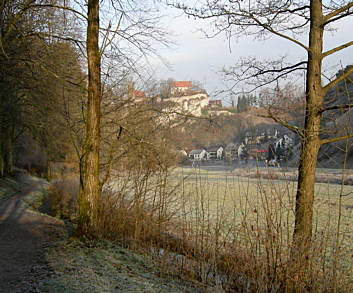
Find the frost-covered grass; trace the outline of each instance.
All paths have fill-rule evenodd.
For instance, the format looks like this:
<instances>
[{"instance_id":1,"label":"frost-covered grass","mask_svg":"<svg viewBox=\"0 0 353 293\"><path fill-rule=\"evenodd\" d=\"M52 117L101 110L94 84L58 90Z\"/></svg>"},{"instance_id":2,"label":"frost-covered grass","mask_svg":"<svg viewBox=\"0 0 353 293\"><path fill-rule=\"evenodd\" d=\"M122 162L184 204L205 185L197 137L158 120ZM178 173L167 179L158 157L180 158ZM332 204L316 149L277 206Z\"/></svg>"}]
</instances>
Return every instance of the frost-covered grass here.
<instances>
[{"instance_id":1,"label":"frost-covered grass","mask_svg":"<svg viewBox=\"0 0 353 293\"><path fill-rule=\"evenodd\" d=\"M109 196L104 197L106 216L102 221L105 226L112 224L108 232L112 239L119 239L118 227L123 222L114 215L122 215L125 209L130 207L128 199L131 194L137 195L133 207L141 205L141 209L130 209L126 214L125 229L135 229L133 233L121 234L129 239L136 236L136 243L157 245L158 241L145 242L143 232L159 232L154 229L148 230L151 225L151 218L141 217L155 213L169 219L162 222L162 232L175 233L176 239L186 241L185 252L186 257L195 257L194 266L185 263L179 267L185 271L189 270L193 276L207 284L210 269L222 276L229 275L219 282L232 292L237 288L245 288L249 286L255 290L267 292L286 282L286 264L290 255L291 238L293 229L296 183L290 180L282 180L244 177L225 172L177 169L168 180L171 186L153 185L154 177L139 189L140 193L132 193L133 189L126 188L126 194L114 192ZM106 241L86 242L74 241L68 244L64 243L48 250L47 261L53 272L43 283L40 292L200 292L193 284L180 280L180 275L165 274L166 268L155 263L148 257L137 254ZM313 244L310 276L300 284L301 288L312 285L312 292L329 291L332 286L333 257L335 256L337 222L339 210L342 216L337 272L342 288L352 288L353 282L351 275L352 270L353 216L353 186L344 186L341 209L339 203L340 185L319 183L316 186L313 228ZM110 233L118 233L117 237L113 237ZM140 182L138 177L134 183Z\"/></svg>"},{"instance_id":2,"label":"frost-covered grass","mask_svg":"<svg viewBox=\"0 0 353 293\"><path fill-rule=\"evenodd\" d=\"M258 219L260 213L265 211L265 205L271 206L275 204L280 204L274 207L283 209L293 222L294 213L296 190L297 183L290 180L279 180L264 178L249 178L241 176L237 176L229 172L219 171L192 170L190 169L184 170L178 169L174 175L174 183L183 179L183 184L179 184L179 193L183 193L190 203L194 205L203 201L204 206L210 214L216 214L220 209L230 217L232 221L242 221L245 212L251 212L255 214ZM314 228L327 228L327 225L334 226L337 221L339 210L339 202L341 190L341 185L337 184L323 183L316 183L315 188L314 223ZM342 191L342 225L347 227L346 238L348 232L353 230L353 186L348 185L344 185ZM195 211L195 207L190 207L189 203L190 215Z\"/></svg>"},{"instance_id":3,"label":"frost-covered grass","mask_svg":"<svg viewBox=\"0 0 353 293\"><path fill-rule=\"evenodd\" d=\"M48 183L47 183L43 181L40 187L37 189L31 192L21 200L25 208L35 211L37 211L43 204L47 197L47 193Z\"/></svg>"},{"instance_id":4,"label":"frost-covered grass","mask_svg":"<svg viewBox=\"0 0 353 293\"><path fill-rule=\"evenodd\" d=\"M24 187L24 184L19 183L19 182L14 179L10 178L0 179L0 200L3 199L10 197L20 190Z\"/></svg>"},{"instance_id":5,"label":"frost-covered grass","mask_svg":"<svg viewBox=\"0 0 353 293\"><path fill-rule=\"evenodd\" d=\"M259 263L265 263L265 268L284 267L290 256L291 240L294 224L296 188L297 184L293 179L273 179L270 174L266 178L262 176L246 177L247 169L241 175L223 171L209 171L193 169L179 169L174 172L173 184L180 182L178 191L183 207L179 209L182 220L180 221L190 235L200 243L202 247L210 247L213 253L218 253L224 248L218 243L225 243L239 250L243 249L243 254L253 257L254 267L250 270L254 271L260 268ZM313 278L321 281L316 284L318 291L329 288L333 269L334 258L337 258L337 274L341 277L341 282L353 287L353 262L352 258L353 250L353 186L336 184L324 183L316 183L315 188L314 216L313 221L313 242L311 256ZM340 232L337 239L339 214L340 216Z\"/></svg>"},{"instance_id":6,"label":"frost-covered grass","mask_svg":"<svg viewBox=\"0 0 353 293\"><path fill-rule=\"evenodd\" d=\"M115 245L107 241L81 242L76 240L68 244L64 244L48 250L47 257L48 262L53 271L50 277L44 280L39 292L149 292L201 292L200 288L195 284L181 280L178 276L168 275L164 274L162 268L157 264L152 261L150 257L137 254L131 251Z\"/></svg>"}]
</instances>

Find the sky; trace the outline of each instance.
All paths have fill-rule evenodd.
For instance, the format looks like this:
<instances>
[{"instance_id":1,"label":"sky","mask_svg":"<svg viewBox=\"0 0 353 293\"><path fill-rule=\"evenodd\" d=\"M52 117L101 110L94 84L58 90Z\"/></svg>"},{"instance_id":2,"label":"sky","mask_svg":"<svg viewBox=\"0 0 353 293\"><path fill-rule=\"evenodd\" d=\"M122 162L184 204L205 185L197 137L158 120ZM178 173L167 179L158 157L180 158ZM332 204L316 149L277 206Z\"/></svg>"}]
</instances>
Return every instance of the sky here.
<instances>
[{"instance_id":1,"label":"sky","mask_svg":"<svg viewBox=\"0 0 353 293\"><path fill-rule=\"evenodd\" d=\"M210 30L212 29L204 20L196 20L188 18L181 13L174 10L170 10L165 13L170 16L165 19L166 27L176 44L168 49L164 49L160 51L161 55L171 64L170 68L166 67L158 60L153 61L156 78L161 79L173 78L177 80L196 80L201 82L209 94L211 99L223 98L227 103L226 96L222 96L216 92L226 89L230 84L226 84L223 80L219 72L223 66L232 65L241 57L246 57L250 56L265 59L273 58L279 56L287 55L289 60L294 62L305 58L306 54L305 50L297 46L295 46L289 41L278 38L274 38L264 41L255 41L250 37L242 37L237 40L233 40L229 43L225 35L220 35L215 38L209 39L199 30L201 28ZM324 48L329 49L352 39L353 16L337 22L336 31L326 33ZM353 48L348 48L332 57L328 57L323 65L323 69L332 75L340 68L340 61L344 67L348 64L353 64ZM295 80L298 84L302 85L304 80ZM238 91L242 91L239 87Z\"/></svg>"}]
</instances>

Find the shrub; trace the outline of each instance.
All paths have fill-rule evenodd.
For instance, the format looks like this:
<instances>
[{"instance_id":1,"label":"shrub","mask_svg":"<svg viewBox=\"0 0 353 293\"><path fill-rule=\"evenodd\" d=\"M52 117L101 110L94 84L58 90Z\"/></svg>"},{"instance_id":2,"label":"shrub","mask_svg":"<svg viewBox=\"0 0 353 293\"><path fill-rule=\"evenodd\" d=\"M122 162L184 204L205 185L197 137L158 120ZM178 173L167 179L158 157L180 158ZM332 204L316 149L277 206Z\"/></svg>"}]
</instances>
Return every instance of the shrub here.
<instances>
[{"instance_id":1,"label":"shrub","mask_svg":"<svg viewBox=\"0 0 353 293\"><path fill-rule=\"evenodd\" d=\"M78 178L71 177L69 178L64 178L55 182L50 185L48 192L48 197L51 207L52 211L56 217L66 219L75 220L77 216L78 206L79 182Z\"/></svg>"}]
</instances>

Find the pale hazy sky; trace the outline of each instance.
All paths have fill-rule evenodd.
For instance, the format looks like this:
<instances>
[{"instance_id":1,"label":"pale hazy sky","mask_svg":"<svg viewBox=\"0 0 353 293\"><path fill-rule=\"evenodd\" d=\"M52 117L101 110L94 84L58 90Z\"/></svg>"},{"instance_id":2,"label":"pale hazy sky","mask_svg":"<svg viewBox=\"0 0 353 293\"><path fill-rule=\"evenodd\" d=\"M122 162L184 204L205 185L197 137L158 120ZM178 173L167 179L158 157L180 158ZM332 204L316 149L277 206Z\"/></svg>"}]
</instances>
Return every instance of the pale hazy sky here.
<instances>
[{"instance_id":1,"label":"pale hazy sky","mask_svg":"<svg viewBox=\"0 0 353 293\"><path fill-rule=\"evenodd\" d=\"M208 29L207 22L200 20L190 19L178 12L170 10L169 16L165 21L167 27L177 44L170 49L163 49L160 54L172 64L172 69L168 69L159 62L155 60L153 65L156 69L156 77L159 79L175 78L177 80L197 80L201 82L209 93L212 98L218 98L213 94L218 90L226 89L226 86L217 72L225 65L229 65L233 64L241 57L251 56L261 58L272 58L286 54L291 61L296 62L305 57L306 52L302 49L294 45L289 41L278 38L273 38L266 41L254 41L251 37L247 38L243 37L237 40L232 40L230 45L224 34L212 39L208 39L197 29L201 28ZM337 31L331 32L325 34L325 47L328 49L353 39L353 17L340 21L337 25ZM324 69L332 73L337 71L340 67L340 60L342 65L353 64L353 47L344 50L340 53L328 58L324 63ZM179 17L175 17L178 13Z\"/></svg>"}]
</instances>

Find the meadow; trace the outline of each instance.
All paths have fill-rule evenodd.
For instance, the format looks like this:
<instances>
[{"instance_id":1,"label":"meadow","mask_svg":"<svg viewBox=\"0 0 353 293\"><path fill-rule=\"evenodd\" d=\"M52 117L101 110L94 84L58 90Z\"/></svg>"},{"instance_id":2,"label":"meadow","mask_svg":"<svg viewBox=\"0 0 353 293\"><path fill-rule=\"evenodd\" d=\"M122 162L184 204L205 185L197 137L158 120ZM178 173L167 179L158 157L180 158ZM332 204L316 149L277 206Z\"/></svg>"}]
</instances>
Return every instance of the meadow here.
<instances>
[{"instance_id":1,"label":"meadow","mask_svg":"<svg viewBox=\"0 0 353 293\"><path fill-rule=\"evenodd\" d=\"M260 266L267 275L273 277L284 268L290 254L291 238L293 233L296 189L295 174L287 173L288 179L277 180L273 169L262 169L257 176L249 176L257 170L240 169L233 171L206 170L187 168L177 168L172 174L172 183L180 197L181 206L175 214L176 220L180 222L183 228L183 238L189 231L189 237L200 250L200 254L207 250L207 254L227 254L227 250L235 248L244 259L242 263L250 266L249 270L258 270ZM333 184L328 179L326 183L315 183L315 196L313 226L313 243L311 255L311 273L324 283L326 287L332 287L333 277L352 285L353 259L353 186ZM338 177L338 172L330 170L326 172L319 170L320 175L329 178L331 173ZM254 274L258 277L258 272Z\"/></svg>"},{"instance_id":2,"label":"meadow","mask_svg":"<svg viewBox=\"0 0 353 293\"><path fill-rule=\"evenodd\" d=\"M351 292L353 288L353 248L353 186L319 182L315 185L315 198L311 248L309 263L309 270L300 280L293 280L289 270L291 262L291 240L293 232L296 190L295 171L263 168L229 170L181 168L155 170L153 173L142 170L114 174L112 180L103 191L98 234L123 246L149 254L161 264L164 270L191 280L196 280L207 286L224 290L219 292L292 292L288 289L294 282L297 292ZM69 191L76 190L66 181L54 183L52 190L52 200L59 207L71 206L72 201L63 204L63 194L70 194L64 187L70 187ZM335 177L334 182L338 182L339 170L319 170L321 178ZM64 215L69 209L59 208L59 212Z\"/></svg>"}]
</instances>

